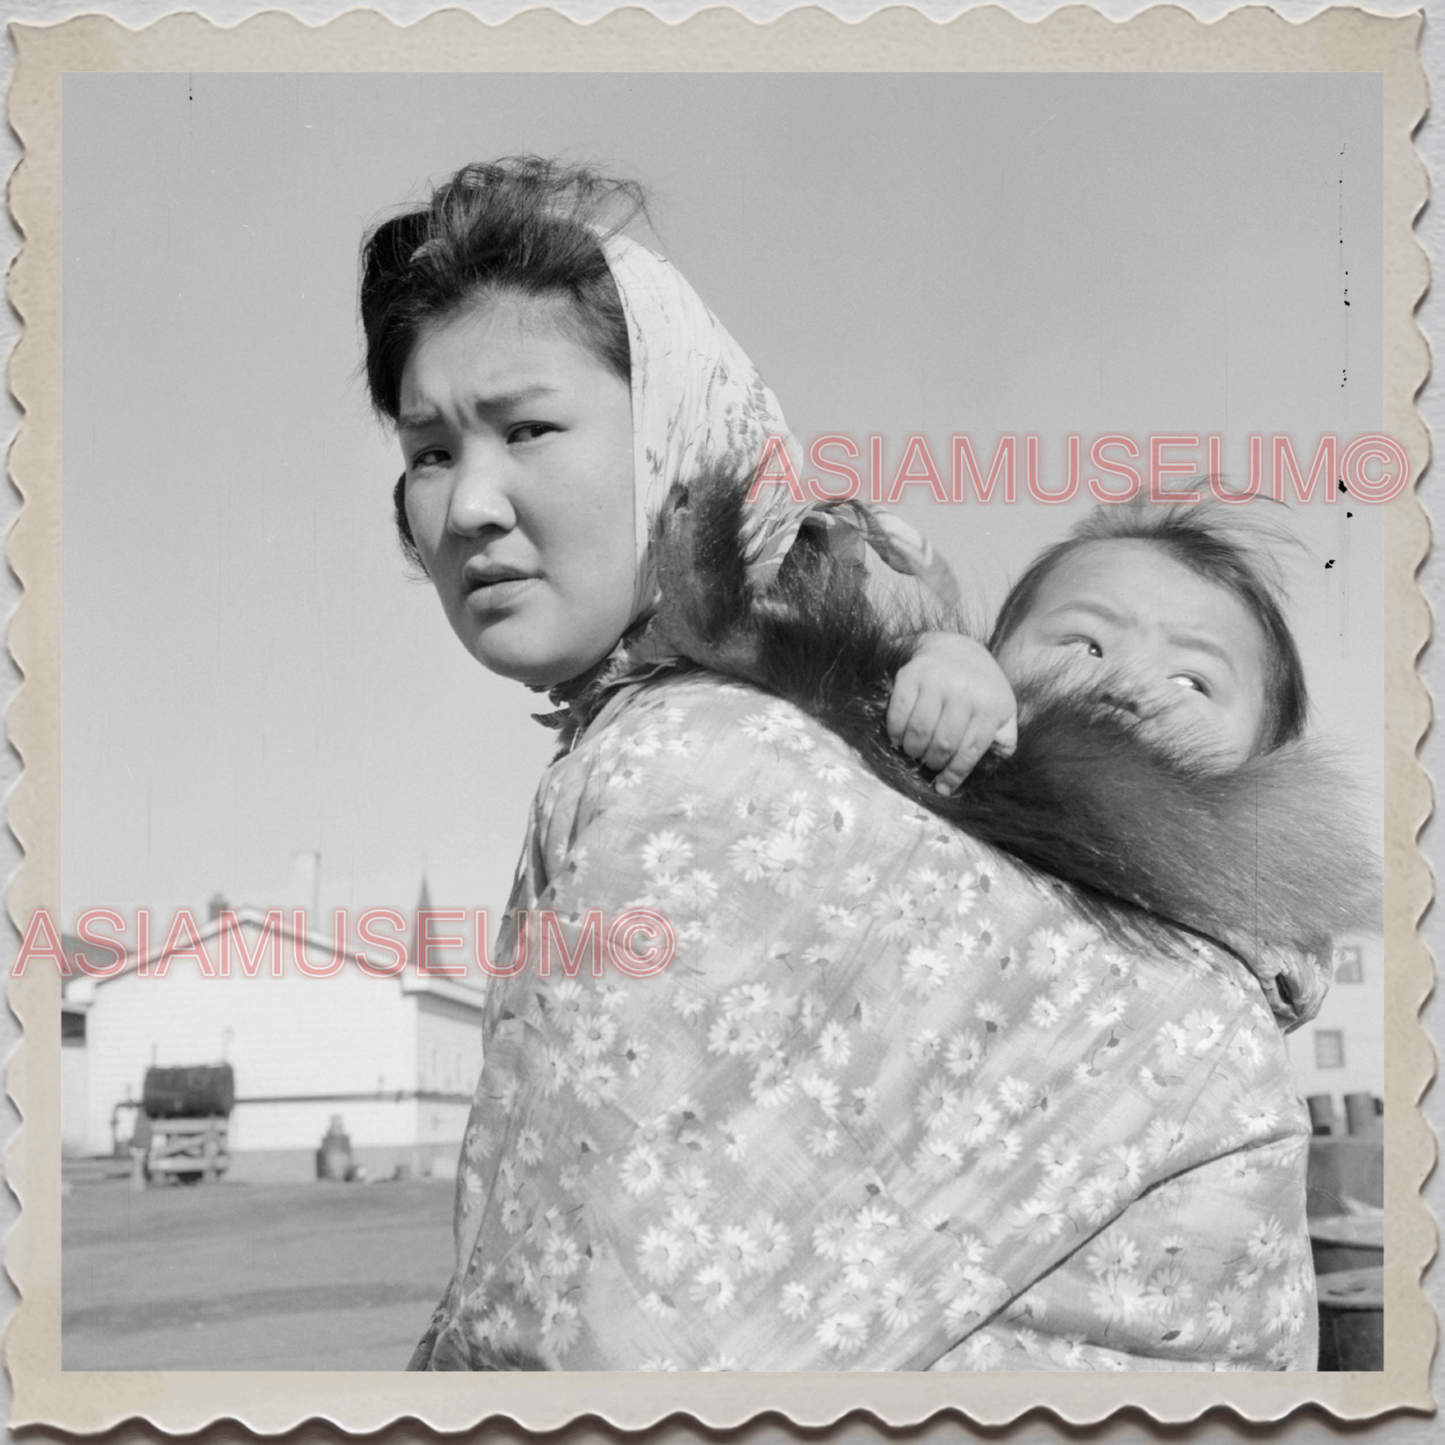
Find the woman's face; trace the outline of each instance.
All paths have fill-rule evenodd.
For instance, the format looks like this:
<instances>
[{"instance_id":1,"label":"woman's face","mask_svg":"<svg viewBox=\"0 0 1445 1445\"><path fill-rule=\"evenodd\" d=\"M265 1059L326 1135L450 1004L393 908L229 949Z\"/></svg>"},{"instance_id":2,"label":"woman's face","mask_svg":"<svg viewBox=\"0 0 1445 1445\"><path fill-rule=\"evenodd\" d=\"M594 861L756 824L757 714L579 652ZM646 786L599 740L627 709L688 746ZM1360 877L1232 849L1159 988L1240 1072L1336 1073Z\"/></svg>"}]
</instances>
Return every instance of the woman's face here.
<instances>
[{"instance_id":1,"label":"woman's face","mask_svg":"<svg viewBox=\"0 0 1445 1445\"><path fill-rule=\"evenodd\" d=\"M631 403L628 384L559 325L566 302L503 294L427 325L420 333L402 372L398 429L406 468L405 507L413 537L453 628L468 651L491 670L529 684L552 685L577 675L607 656L632 619L636 564Z\"/></svg>"}]
</instances>

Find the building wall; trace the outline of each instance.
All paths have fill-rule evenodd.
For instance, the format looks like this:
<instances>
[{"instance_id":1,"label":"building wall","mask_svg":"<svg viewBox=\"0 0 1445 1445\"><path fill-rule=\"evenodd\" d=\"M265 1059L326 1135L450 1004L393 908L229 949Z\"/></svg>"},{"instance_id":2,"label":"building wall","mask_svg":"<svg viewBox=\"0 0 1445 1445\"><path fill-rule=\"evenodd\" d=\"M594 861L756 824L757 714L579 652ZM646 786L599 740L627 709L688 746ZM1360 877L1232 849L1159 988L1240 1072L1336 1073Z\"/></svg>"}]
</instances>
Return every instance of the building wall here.
<instances>
[{"instance_id":1,"label":"building wall","mask_svg":"<svg viewBox=\"0 0 1445 1445\"><path fill-rule=\"evenodd\" d=\"M232 1152L281 1149L298 1151L310 1158L336 1118L355 1149L363 1145L409 1145L416 1140L416 1112L414 1099L383 1101L346 1099L299 1103L270 1103L239 1104L231 1115L229 1137Z\"/></svg>"},{"instance_id":2,"label":"building wall","mask_svg":"<svg viewBox=\"0 0 1445 1445\"><path fill-rule=\"evenodd\" d=\"M1384 1096L1384 1057L1383 938L1367 936L1343 941L1336 960L1336 978L1317 1018L1289 1036L1289 1047L1300 1094L1304 1096L1331 1094L1336 1112L1343 1122L1343 1096L1354 1092ZM1356 954L1358 950L1358 981L1354 981Z\"/></svg>"},{"instance_id":3,"label":"building wall","mask_svg":"<svg viewBox=\"0 0 1445 1445\"><path fill-rule=\"evenodd\" d=\"M418 993L411 995L417 1006L416 1031L418 1089L471 1096L481 1069L482 1055L481 1019L478 1010L447 998Z\"/></svg>"},{"instance_id":4,"label":"building wall","mask_svg":"<svg viewBox=\"0 0 1445 1445\"><path fill-rule=\"evenodd\" d=\"M72 1043L62 1043L61 1058L62 1150L65 1156L84 1155L87 1151L87 1095L88 1055L84 1042Z\"/></svg>"},{"instance_id":5,"label":"building wall","mask_svg":"<svg viewBox=\"0 0 1445 1445\"><path fill-rule=\"evenodd\" d=\"M478 1009L447 998L418 993L410 995L416 1006L416 1065L419 1090L458 1095L470 1100L482 1067L482 1038L481 1017ZM453 1154L463 1137L470 1106L468 1102L418 1099L415 1103L415 1140L438 1155L445 1154L449 1145Z\"/></svg>"},{"instance_id":6,"label":"building wall","mask_svg":"<svg viewBox=\"0 0 1445 1445\"><path fill-rule=\"evenodd\" d=\"M86 1152L109 1153L112 1146L111 1114L122 1100L140 1101L146 1067L230 1062L235 1071L238 1096L372 1092L417 1088L416 995L405 994L398 980L369 978L349 963L335 977L305 978L291 964L289 939L283 946L286 976L206 978L192 960L173 960L165 977L143 978L132 972L96 983L87 1026L88 1080L85 1137ZM415 1105L375 1104L242 1106L234 1120L233 1148L316 1148L331 1114L340 1112L365 1142L388 1143L415 1138ZM307 950L314 964L323 960L320 953Z\"/></svg>"}]
</instances>

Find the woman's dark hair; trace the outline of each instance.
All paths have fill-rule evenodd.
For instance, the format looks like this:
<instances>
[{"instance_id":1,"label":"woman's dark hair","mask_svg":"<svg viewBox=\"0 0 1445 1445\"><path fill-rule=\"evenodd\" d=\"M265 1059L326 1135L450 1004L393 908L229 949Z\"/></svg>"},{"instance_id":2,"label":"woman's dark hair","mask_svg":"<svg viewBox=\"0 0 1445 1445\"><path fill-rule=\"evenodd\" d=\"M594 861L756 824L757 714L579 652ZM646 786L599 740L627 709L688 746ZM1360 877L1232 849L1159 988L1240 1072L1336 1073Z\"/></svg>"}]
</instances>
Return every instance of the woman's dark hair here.
<instances>
[{"instance_id":1,"label":"woman's dark hair","mask_svg":"<svg viewBox=\"0 0 1445 1445\"><path fill-rule=\"evenodd\" d=\"M1023 572L1005 599L988 643L995 654L1031 612L1043 583L1067 557L1094 541L1135 540L1150 543L1199 576L1218 585L1239 599L1260 627L1265 643L1265 690L1260 749L1268 752L1302 735L1307 720L1308 698L1301 659L1278 598L1278 589L1242 537L1235 535L1216 509L1206 503L1192 506L1135 503L1098 508L1065 540L1043 551Z\"/></svg>"},{"instance_id":2,"label":"woman's dark hair","mask_svg":"<svg viewBox=\"0 0 1445 1445\"><path fill-rule=\"evenodd\" d=\"M363 240L359 305L366 341L366 374L372 406L394 424L398 417L401 374L423 326L497 292L569 301L557 320L623 381L631 381L627 319L600 242L646 210L644 191L636 182L608 177L588 167L566 165L536 157L516 157L466 166L433 191L428 203L382 222ZM404 477L394 491L396 522L403 549L414 562L419 560L404 511Z\"/></svg>"}]
</instances>

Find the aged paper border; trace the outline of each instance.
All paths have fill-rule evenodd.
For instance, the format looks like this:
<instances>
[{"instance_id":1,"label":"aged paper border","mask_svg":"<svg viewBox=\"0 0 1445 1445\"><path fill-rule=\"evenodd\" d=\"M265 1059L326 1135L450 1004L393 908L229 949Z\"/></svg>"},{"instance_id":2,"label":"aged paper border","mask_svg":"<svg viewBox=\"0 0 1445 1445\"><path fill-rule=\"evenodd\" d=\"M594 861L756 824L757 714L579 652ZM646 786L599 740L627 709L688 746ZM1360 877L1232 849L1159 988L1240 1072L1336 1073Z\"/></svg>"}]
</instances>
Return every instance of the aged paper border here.
<instances>
[{"instance_id":1,"label":"aged paper border","mask_svg":"<svg viewBox=\"0 0 1445 1445\"><path fill-rule=\"evenodd\" d=\"M9 891L10 914L22 936L33 910L59 901L60 705L60 82L63 71L741 70L1360 71L1384 75L1385 429L1406 447L1417 480L1428 462L1428 436L1413 401L1428 372L1428 349L1413 316L1429 271L1411 226L1426 197L1426 175L1410 141L1428 100L1417 49L1422 17L1388 18L1340 8L1298 24L1255 6L1206 26L1178 8L1158 7L1120 25L1079 6L1031 24L989 7L940 26L912 11L890 10L853 25L816 10L796 11L764 27L720 9L672 27L639 10L618 11L587 27L540 10L495 27L453 10L402 29L373 12L352 12L317 30L275 11L223 30L195 14L172 17L136 33L96 15L49 27L11 26L18 61L8 109L25 157L11 180L10 205L24 242L8 286L25 331L10 361L10 385L26 416L10 465L25 506L9 537L8 556L26 592L9 630L10 649L25 679L8 717L26 771L11 800L10 823L27 856ZM552 1430L585 1414L634 1430L680 1413L712 1428L734 1427L768 1410L811 1428L863 1410L892 1427L919 1423L945 1409L994 1427L1042 1405L1073 1425L1098 1421L1129 1405L1162 1422L1184 1422L1222 1405L1253 1421L1277 1420L1308 1403L1355 1421L1392 1409L1432 1410L1428 1376L1437 1323L1418 1281L1435 1248L1434 1224L1418 1193L1434 1157L1434 1139L1415 1105L1433 1073L1433 1051L1417 1019L1433 973L1415 926L1430 897L1430 875L1414 840L1430 808L1430 788L1414 754L1429 717L1429 698L1413 667L1429 633L1429 615L1414 578L1430 542L1427 518L1410 493L1386 508L1386 947L1388 951L1386 1369L1341 1375L801 1374L708 1375L570 1374L463 1377L320 1373L67 1373L60 1371L59 1204L58 978L38 969L10 986L11 1005L27 1031L7 1081L25 1124L7 1155L7 1176L23 1208L5 1260L22 1299L5 1339L14 1392L10 1422L95 1432L137 1417L181 1433L227 1417L271 1433L320 1417L355 1432L407 1417L450 1431L501 1415L533 1430Z\"/></svg>"}]
</instances>

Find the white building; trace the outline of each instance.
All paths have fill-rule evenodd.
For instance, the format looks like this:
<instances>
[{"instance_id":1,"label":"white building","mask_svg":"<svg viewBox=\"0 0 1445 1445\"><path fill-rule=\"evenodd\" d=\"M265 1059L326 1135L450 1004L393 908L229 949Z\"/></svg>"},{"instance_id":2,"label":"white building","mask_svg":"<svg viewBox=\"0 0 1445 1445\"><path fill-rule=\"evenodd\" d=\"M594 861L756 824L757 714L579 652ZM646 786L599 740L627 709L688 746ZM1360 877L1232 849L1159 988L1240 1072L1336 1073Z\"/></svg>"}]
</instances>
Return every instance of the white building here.
<instances>
[{"instance_id":1,"label":"white building","mask_svg":"<svg viewBox=\"0 0 1445 1445\"><path fill-rule=\"evenodd\" d=\"M394 977L378 977L363 971L350 951L332 976L308 977L294 958L319 971L333 958L332 939L312 934L299 939L284 923L277 936L282 976L272 976L269 952L254 977L246 974L232 939L229 977L212 976L182 948L167 960L157 946L144 959L131 955L112 977L76 977L66 983L62 1088L63 1139L67 1154L108 1155L125 1146L134 1128L147 1067L230 1063L235 1073L237 1104L229 1120L233 1178L314 1179L315 1154L333 1116L340 1115L355 1158L373 1177L391 1174L399 1164L417 1172L453 1175L471 1093L481 1067L482 993L470 980L418 976L411 961ZM237 933L253 958L262 939L265 915L243 908L234 914ZM215 918L198 930L208 958L219 968L222 921Z\"/></svg>"},{"instance_id":2,"label":"white building","mask_svg":"<svg viewBox=\"0 0 1445 1445\"><path fill-rule=\"evenodd\" d=\"M1334 980L1317 1018L1289 1036L1290 1053L1300 1096L1330 1096L1340 1132L1345 1130L1345 1097L1366 1094L1383 1098L1385 1069L1384 1024L1384 938L1368 935L1341 941L1335 949Z\"/></svg>"}]
</instances>

